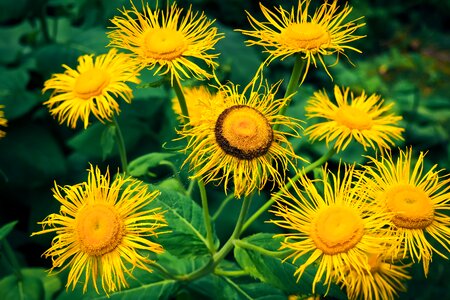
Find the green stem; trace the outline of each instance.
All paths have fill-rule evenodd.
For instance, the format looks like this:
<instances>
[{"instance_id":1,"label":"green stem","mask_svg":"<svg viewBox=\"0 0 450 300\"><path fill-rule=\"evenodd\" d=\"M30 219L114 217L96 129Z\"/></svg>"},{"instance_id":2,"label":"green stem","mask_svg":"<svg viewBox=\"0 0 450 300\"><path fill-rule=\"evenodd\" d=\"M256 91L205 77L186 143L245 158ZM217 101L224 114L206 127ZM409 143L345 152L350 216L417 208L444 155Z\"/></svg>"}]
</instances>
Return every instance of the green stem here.
<instances>
[{"instance_id":1,"label":"green stem","mask_svg":"<svg viewBox=\"0 0 450 300\"><path fill-rule=\"evenodd\" d=\"M216 211L212 217L213 222L214 221L217 220L217 219L223 210L229 202L233 199L234 199L234 195L233 193L229 195L228 195L221 203L219 207Z\"/></svg>"},{"instance_id":2,"label":"green stem","mask_svg":"<svg viewBox=\"0 0 450 300\"><path fill-rule=\"evenodd\" d=\"M235 240L235 245L240 247L246 249L258 252L266 256L268 256L278 258L283 258L287 256L288 254L292 252L292 250L290 249L286 251L271 251L255 245L241 240Z\"/></svg>"},{"instance_id":3,"label":"green stem","mask_svg":"<svg viewBox=\"0 0 450 300\"><path fill-rule=\"evenodd\" d=\"M234 243L239 237L243 231L243 227L245 218L248 212L251 201L251 196L246 196L243 201L240 213L233 232L230 237L220 250L214 254L212 258L207 265L202 268L195 271L189 274L177 277L179 280L188 281L194 280L203 276L213 271L215 268L226 256L234 247Z\"/></svg>"},{"instance_id":4,"label":"green stem","mask_svg":"<svg viewBox=\"0 0 450 300\"><path fill-rule=\"evenodd\" d=\"M280 115L284 115L287 108L288 107L293 95L297 90L299 86L300 79L302 75L306 62L301 56L301 54L297 54L295 57L295 60L293 68L289 82L287 88L285 92L284 98L291 96L290 100L282 107L279 113Z\"/></svg>"},{"instance_id":5,"label":"green stem","mask_svg":"<svg viewBox=\"0 0 450 300\"><path fill-rule=\"evenodd\" d=\"M215 247L214 243L212 226L211 219L209 212L207 196L205 186L203 181L201 178L198 180L198 184L202 205L203 215L205 224L206 232L207 247L212 254L214 254L216 250Z\"/></svg>"},{"instance_id":6,"label":"green stem","mask_svg":"<svg viewBox=\"0 0 450 300\"><path fill-rule=\"evenodd\" d=\"M335 149L331 148L330 150L318 159L303 169L294 176L291 180L286 183L285 188L289 189L295 181L296 181L303 175L308 173L317 167L325 163L329 158L335 154ZM263 213L274 203L275 199L281 192L281 189L277 193L273 194L271 198L252 215L246 222L243 226L242 230L244 231Z\"/></svg>"},{"instance_id":7,"label":"green stem","mask_svg":"<svg viewBox=\"0 0 450 300\"><path fill-rule=\"evenodd\" d=\"M187 195L191 197L192 195L193 190L195 185L196 180L195 179L191 179L189 183L189 185L187 189Z\"/></svg>"},{"instance_id":8,"label":"green stem","mask_svg":"<svg viewBox=\"0 0 450 300\"><path fill-rule=\"evenodd\" d=\"M232 277L248 276L249 274L247 271L243 270L228 270L216 269L214 273L217 275L221 276Z\"/></svg>"},{"instance_id":9,"label":"green stem","mask_svg":"<svg viewBox=\"0 0 450 300\"><path fill-rule=\"evenodd\" d=\"M4 253L12 268L14 273L20 283L23 279L23 275L21 271L21 269L15 254L11 247L6 239L2 239L2 246Z\"/></svg>"},{"instance_id":10,"label":"green stem","mask_svg":"<svg viewBox=\"0 0 450 300\"><path fill-rule=\"evenodd\" d=\"M174 90L178 100L181 110L183 117L183 124L187 124L189 121L189 114L186 102L180 81L179 80L176 76L174 82L174 84L172 86Z\"/></svg>"},{"instance_id":11,"label":"green stem","mask_svg":"<svg viewBox=\"0 0 450 300\"><path fill-rule=\"evenodd\" d=\"M117 120L115 116L113 114L112 121L112 122L115 128L115 134L114 134L118 148L119 153L122 167L124 173L128 175L128 166L126 150L124 139Z\"/></svg>"}]
</instances>

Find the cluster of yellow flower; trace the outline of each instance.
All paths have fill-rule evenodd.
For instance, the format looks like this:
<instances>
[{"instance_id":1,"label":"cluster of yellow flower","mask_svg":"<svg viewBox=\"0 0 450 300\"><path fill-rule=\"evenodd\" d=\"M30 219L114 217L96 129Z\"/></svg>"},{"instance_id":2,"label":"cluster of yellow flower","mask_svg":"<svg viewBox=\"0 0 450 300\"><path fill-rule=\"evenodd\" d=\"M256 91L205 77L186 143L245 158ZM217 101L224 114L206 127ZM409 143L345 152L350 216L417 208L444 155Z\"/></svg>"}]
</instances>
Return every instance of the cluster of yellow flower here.
<instances>
[{"instance_id":1,"label":"cluster of yellow flower","mask_svg":"<svg viewBox=\"0 0 450 300\"><path fill-rule=\"evenodd\" d=\"M287 259L307 258L295 273L300 278L309 265L319 264L312 288L320 281L327 285L334 281L343 286L350 298L389 299L405 288L403 280L410 278L406 270L410 263L398 264L400 260L422 261L425 275L434 252L446 258L445 252L434 248L430 240L435 240L449 253L450 217L442 212L449 209L450 195L450 180L434 167L424 174L424 154L414 162L411 148L401 152L395 163L389 148L402 138L403 129L397 125L402 118L392 112L392 104L384 105L379 95L353 95L347 87L334 87L334 103L324 91L317 91L305 106L307 118L319 121L303 130L302 121L284 114L298 87L305 79L311 65L316 66L318 60L331 77L323 56L345 54L345 50L361 51L347 44L364 37L353 33L364 24L359 19L345 22L352 9L347 5L340 8L337 0L322 4L310 16L309 11L310 0L302 0L288 12L281 7L272 10L260 5L265 21L260 21L248 14L253 30L238 30L252 38L247 44L261 46L269 55L248 85L241 90L233 83L221 84L214 74L218 54L209 53L223 36L205 15L183 10L174 3L164 11L144 6L141 13L135 5L112 19L113 29L109 34L111 50L106 54L95 57L88 55L81 56L76 70L66 66L64 74L56 74L45 83L44 91L53 90L51 97L45 103L59 122L75 128L80 119L87 128L91 113L102 122L109 121L119 110L118 98L131 102L132 90L127 84L140 82L139 73L144 67L154 71L155 75L168 76L173 87L178 90L178 100L173 99L173 106L183 125L178 132L180 138L186 140L187 163L194 179L223 184L225 191L232 186L235 198L246 197L266 186L270 180L279 191L273 194L275 205L272 211L279 219L270 221L288 230L281 247L293 250ZM134 178L118 176L111 185L108 173L102 176L97 168L90 167L88 182L73 186L54 187L55 198L63 205L59 214L52 214L42 222L44 229L34 234L57 232L52 246L44 255L54 257L52 267L71 267L67 286L75 286L84 272L86 289L90 277L97 291L96 278L100 275L103 289L108 293L126 286L122 258L132 265L147 270L148 259L140 255L135 248L145 248L159 254L162 247L142 237L156 234L157 229L167 225L161 211L137 211L157 196L158 192L148 193L146 187ZM297 166L297 160L304 160L293 148L289 139L299 137L302 133L312 140L324 140L333 144L330 154L345 150L352 140L366 148L381 149L380 157L367 157L372 163L357 170L354 165L346 165L345 170L334 173L323 167L321 179L311 180ZM281 82L270 85L263 77L263 70L275 59L283 59L295 55L295 66L284 97L277 96ZM216 85L185 88L184 93L179 81L191 77L198 79L216 79ZM291 168L297 175L287 182L286 173ZM117 48L127 50L129 54L118 53ZM200 67L199 62L205 63L211 70Z\"/></svg>"}]
</instances>

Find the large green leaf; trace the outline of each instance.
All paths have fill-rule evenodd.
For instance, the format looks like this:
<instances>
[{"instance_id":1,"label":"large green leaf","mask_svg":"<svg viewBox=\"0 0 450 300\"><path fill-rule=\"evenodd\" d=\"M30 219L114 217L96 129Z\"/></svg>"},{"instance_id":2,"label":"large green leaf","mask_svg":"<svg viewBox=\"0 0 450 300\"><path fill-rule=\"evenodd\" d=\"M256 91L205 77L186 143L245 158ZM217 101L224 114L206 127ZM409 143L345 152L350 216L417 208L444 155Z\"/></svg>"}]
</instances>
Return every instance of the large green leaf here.
<instances>
[{"instance_id":1,"label":"large green leaf","mask_svg":"<svg viewBox=\"0 0 450 300\"><path fill-rule=\"evenodd\" d=\"M20 281L16 275L10 275L5 277L0 280L0 299L17 300L48 300L52 299L54 293L61 288L61 283L58 277L54 276L48 276L46 271L41 268L25 268L20 270L22 277Z\"/></svg>"},{"instance_id":2,"label":"large green leaf","mask_svg":"<svg viewBox=\"0 0 450 300\"><path fill-rule=\"evenodd\" d=\"M188 288L189 288L191 292L196 292L206 299L225 300L229 299L238 300L246 300L250 299L265 300L276 300L287 299L286 294L274 287L262 282L256 282L250 281L248 277L235 280L225 277L210 274L210 275L201 278L191 283Z\"/></svg>"},{"instance_id":3,"label":"large green leaf","mask_svg":"<svg viewBox=\"0 0 450 300\"><path fill-rule=\"evenodd\" d=\"M165 212L165 217L168 223L168 228L171 232L158 236L157 242L161 244L168 251L176 256L185 257L207 255L209 254L206 244L206 230L201 207L191 198L181 193L174 191L161 188L158 188L161 192L160 196L155 199L150 205L152 207L161 207ZM217 245L218 240L214 237Z\"/></svg>"},{"instance_id":4,"label":"large green leaf","mask_svg":"<svg viewBox=\"0 0 450 300\"><path fill-rule=\"evenodd\" d=\"M258 233L242 240L236 244L234 253L237 261L241 267L255 277L288 293L293 293L303 295L307 295L312 294L312 283L318 266L313 265L307 268L299 282L294 275L295 270L305 261L301 258L297 260L295 265L287 261L282 262L282 258L270 256L256 250L256 248L260 248L271 251L276 251L280 246L281 240L273 238L273 234L263 233ZM328 293L328 295L341 299L346 299L346 297L340 289L336 286L332 285ZM316 284L316 293L325 295L327 287L320 284ZM251 247L244 247L247 243Z\"/></svg>"},{"instance_id":5,"label":"large green leaf","mask_svg":"<svg viewBox=\"0 0 450 300\"><path fill-rule=\"evenodd\" d=\"M110 300L119 299L125 300L146 299L162 299L160 300L168 299L172 296L178 285L175 280L167 279L163 279L161 280L146 284L136 287L117 292L109 296L102 296L90 298L91 299L112 299Z\"/></svg>"},{"instance_id":6,"label":"large green leaf","mask_svg":"<svg viewBox=\"0 0 450 300\"><path fill-rule=\"evenodd\" d=\"M8 223L4 225L0 228L0 241L8 235L12 230L17 223L19 221L14 221L9 223Z\"/></svg>"},{"instance_id":7,"label":"large green leaf","mask_svg":"<svg viewBox=\"0 0 450 300\"><path fill-rule=\"evenodd\" d=\"M148 271L137 268L133 269L133 278L125 274L127 282L129 286L118 291L108 295L102 290L100 277L98 278L97 285L99 288L99 293L96 292L91 283L90 282L85 293L83 293L83 282L78 282L74 289L63 290L56 299L59 300L86 299L92 300L95 299L132 299L169 299L176 291L178 287L178 283L174 280L164 278L156 272L149 273ZM85 279L80 279L81 281Z\"/></svg>"}]
</instances>

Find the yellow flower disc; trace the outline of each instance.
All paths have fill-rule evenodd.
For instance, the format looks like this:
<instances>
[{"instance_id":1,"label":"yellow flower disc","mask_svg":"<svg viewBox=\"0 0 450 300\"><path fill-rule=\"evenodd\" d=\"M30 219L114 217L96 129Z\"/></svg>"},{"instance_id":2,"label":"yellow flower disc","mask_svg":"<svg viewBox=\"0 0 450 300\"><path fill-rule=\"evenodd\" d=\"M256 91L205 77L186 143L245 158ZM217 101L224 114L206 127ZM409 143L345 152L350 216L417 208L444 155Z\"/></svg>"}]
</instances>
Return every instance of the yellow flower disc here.
<instances>
[{"instance_id":1,"label":"yellow flower disc","mask_svg":"<svg viewBox=\"0 0 450 300\"><path fill-rule=\"evenodd\" d=\"M149 58L167 60L172 60L182 56L183 52L187 49L187 44L184 35L178 31L173 29L167 28L156 28L150 30L145 34L144 39L144 55Z\"/></svg>"},{"instance_id":2,"label":"yellow flower disc","mask_svg":"<svg viewBox=\"0 0 450 300\"><path fill-rule=\"evenodd\" d=\"M362 130L366 130L371 129L373 122L372 117L367 113L358 108L346 105L346 106L341 107L337 110L336 115L336 121L341 124L351 129Z\"/></svg>"},{"instance_id":3,"label":"yellow flower disc","mask_svg":"<svg viewBox=\"0 0 450 300\"><path fill-rule=\"evenodd\" d=\"M390 212L394 212L395 214L391 221L398 227L410 229L424 229L434 221L434 209L433 204L427 194L422 189L412 185L406 184L399 184L389 189L385 194L387 208Z\"/></svg>"},{"instance_id":4,"label":"yellow flower disc","mask_svg":"<svg viewBox=\"0 0 450 300\"><path fill-rule=\"evenodd\" d=\"M235 105L224 110L217 119L215 126L215 134L216 140L222 150L228 154L236 157L242 159L250 160L266 154L270 147L273 140L273 131L268 121L262 113L251 107L244 105Z\"/></svg>"},{"instance_id":5,"label":"yellow flower disc","mask_svg":"<svg viewBox=\"0 0 450 300\"><path fill-rule=\"evenodd\" d=\"M337 206L331 206L321 211L312 223L311 237L318 249L322 250L324 254L332 255L346 252L354 247L361 239L364 233L364 226L361 218L354 209L349 207Z\"/></svg>"},{"instance_id":6,"label":"yellow flower disc","mask_svg":"<svg viewBox=\"0 0 450 300\"><path fill-rule=\"evenodd\" d=\"M110 80L109 75L105 71L98 69L94 68L80 74L76 79L74 86L74 91L76 95L80 98L84 99L88 99L92 97L98 96L102 94L104 88L109 84Z\"/></svg>"},{"instance_id":7,"label":"yellow flower disc","mask_svg":"<svg viewBox=\"0 0 450 300\"><path fill-rule=\"evenodd\" d=\"M319 49L320 47L329 45L331 40L330 35L327 29L319 24L313 23L293 23L289 25L282 31L280 35L281 43L291 48L308 50L315 49Z\"/></svg>"},{"instance_id":8,"label":"yellow flower disc","mask_svg":"<svg viewBox=\"0 0 450 300\"><path fill-rule=\"evenodd\" d=\"M95 256L100 256L115 249L116 247L121 241L124 234L124 225L121 217L114 208L114 206L103 204L94 204L92 205L88 205L81 209L76 218L76 230L81 250L90 255Z\"/></svg>"}]
</instances>

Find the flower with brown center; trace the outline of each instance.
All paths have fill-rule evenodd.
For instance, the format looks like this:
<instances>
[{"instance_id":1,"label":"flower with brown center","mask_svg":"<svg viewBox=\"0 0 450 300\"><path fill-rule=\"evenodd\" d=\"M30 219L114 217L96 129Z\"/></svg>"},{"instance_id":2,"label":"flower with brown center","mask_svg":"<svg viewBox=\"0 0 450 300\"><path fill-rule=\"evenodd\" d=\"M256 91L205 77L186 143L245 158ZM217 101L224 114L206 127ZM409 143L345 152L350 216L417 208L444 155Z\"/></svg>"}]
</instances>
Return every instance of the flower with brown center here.
<instances>
[{"instance_id":1,"label":"flower with brown center","mask_svg":"<svg viewBox=\"0 0 450 300\"><path fill-rule=\"evenodd\" d=\"M366 149L367 147L383 149L394 145L393 139L402 140L401 133L405 130L397 125L402 118L401 116L396 116L392 111L394 103L383 105L383 101L379 95L374 94L367 96L364 91L359 96L355 96L351 93L349 88L340 88L336 85L334 88L335 105L330 99L325 91L316 91L305 107L306 116L311 119L315 118L326 119L313 124L306 128L305 134L309 136L312 141L317 140L325 140L328 146L330 142L335 141L334 147L338 152L345 149L353 139L362 145Z\"/></svg>"},{"instance_id":2,"label":"flower with brown center","mask_svg":"<svg viewBox=\"0 0 450 300\"><path fill-rule=\"evenodd\" d=\"M190 7L183 16L182 13L183 9L178 7L175 2L164 11L158 8L152 10L147 2L141 13L132 2L132 9L121 11L123 15L114 17L111 21L114 25L113 30L108 35L111 40L110 45L131 51L132 55L139 63L141 68L156 69L153 73L161 75L169 74L172 82L175 78L180 79L192 76L199 80L212 77L209 71L204 69L199 63L204 63L213 69L218 65L214 60L219 55L208 52L214 49L215 44L223 36L217 33L217 28L211 26L214 21L208 20L205 15L192 12Z\"/></svg>"},{"instance_id":3,"label":"flower with brown center","mask_svg":"<svg viewBox=\"0 0 450 300\"><path fill-rule=\"evenodd\" d=\"M148 264L152 262L142 250L158 253L164 252L162 246L145 238L157 235L164 232L157 232L159 228L166 226L166 222L160 208L141 210L159 195L159 191L147 192L147 186L141 182L130 177L125 178L118 174L111 184L108 170L103 176L99 169L91 166L88 177L88 181L76 185L62 187L55 185L54 196L61 204L60 214L51 214L41 222L43 229L31 235L54 232L58 235L53 239L52 246L43 254L47 257L51 257L53 264L51 271L59 267L63 267L60 271L70 268L66 288L70 286L74 289L79 281L83 282L83 291L85 293L91 281L98 294L97 280L99 277L103 289L107 294L128 286L124 273L131 275L132 269L136 267L151 272ZM125 266L129 264L130 270Z\"/></svg>"},{"instance_id":4,"label":"flower with brown center","mask_svg":"<svg viewBox=\"0 0 450 300\"><path fill-rule=\"evenodd\" d=\"M393 255L408 256L414 261L423 261L424 271L426 275L434 252L446 258L450 250L450 218L446 213L450 208L450 175L441 175L442 170L436 172L437 164L424 174L424 156L422 152L414 163L412 159L412 148L400 152L399 156L395 162L390 152L379 158L369 157L373 165L366 165L367 175L363 177L370 191L368 195L381 209L392 214L390 225L392 235L398 238L400 242L392 246ZM445 251L439 250L434 242L440 244Z\"/></svg>"},{"instance_id":5,"label":"flower with brown center","mask_svg":"<svg viewBox=\"0 0 450 300\"><path fill-rule=\"evenodd\" d=\"M323 65L328 75L331 76L323 59L324 56L328 56L336 53L345 55L344 50L362 51L346 44L362 38L365 36L354 35L354 31L366 24L356 24L361 18L347 22L343 22L353 9L346 4L340 12L338 2L339 1L335 0L330 3L325 2L317 8L313 15L308 15L310 0L299 0L297 8L292 7L291 11L285 10L281 5L272 11L260 4L261 10L267 21L258 21L248 12L248 18L254 30L238 30L254 39L246 41L248 45L258 45L264 47L266 52L270 54L266 61L269 63L276 58L281 58L281 60L299 52L306 61L306 69L302 81L304 80L308 72L310 63L317 67L317 59Z\"/></svg>"},{"instance_id":6,"label":"flower with brown center","mask_svg":"<svg viewBox=\"0 0 450 300\"><path fill-rule=\"evenodd\" d=\"M234 193L236 197L248 195L256 189L262 189L270 179L275 184L281 184L285 173L298 157L294 152L287 136L293 136L298 137L299 121L279 114L280 109L284 106L288 98L275 99L275 95L279 87L280 83L271 86L263 85L263 80L259 74L240 92L237 85L230 84L218 86L218 93L222 93L227 100L225 104L221 102L219 106L214 105L212 97L204 110L205 117L200 124L189 124L179 132L181 136L189 140L185 150L190 152L185 162L190 164L190 168L196 172L192 175L197 178L202 178L207 182L212 181L223 182L226 189L232 179L234 186ZM283 125L281 129L274 129L275 124Z\"/></svg>"}]
</instances>

